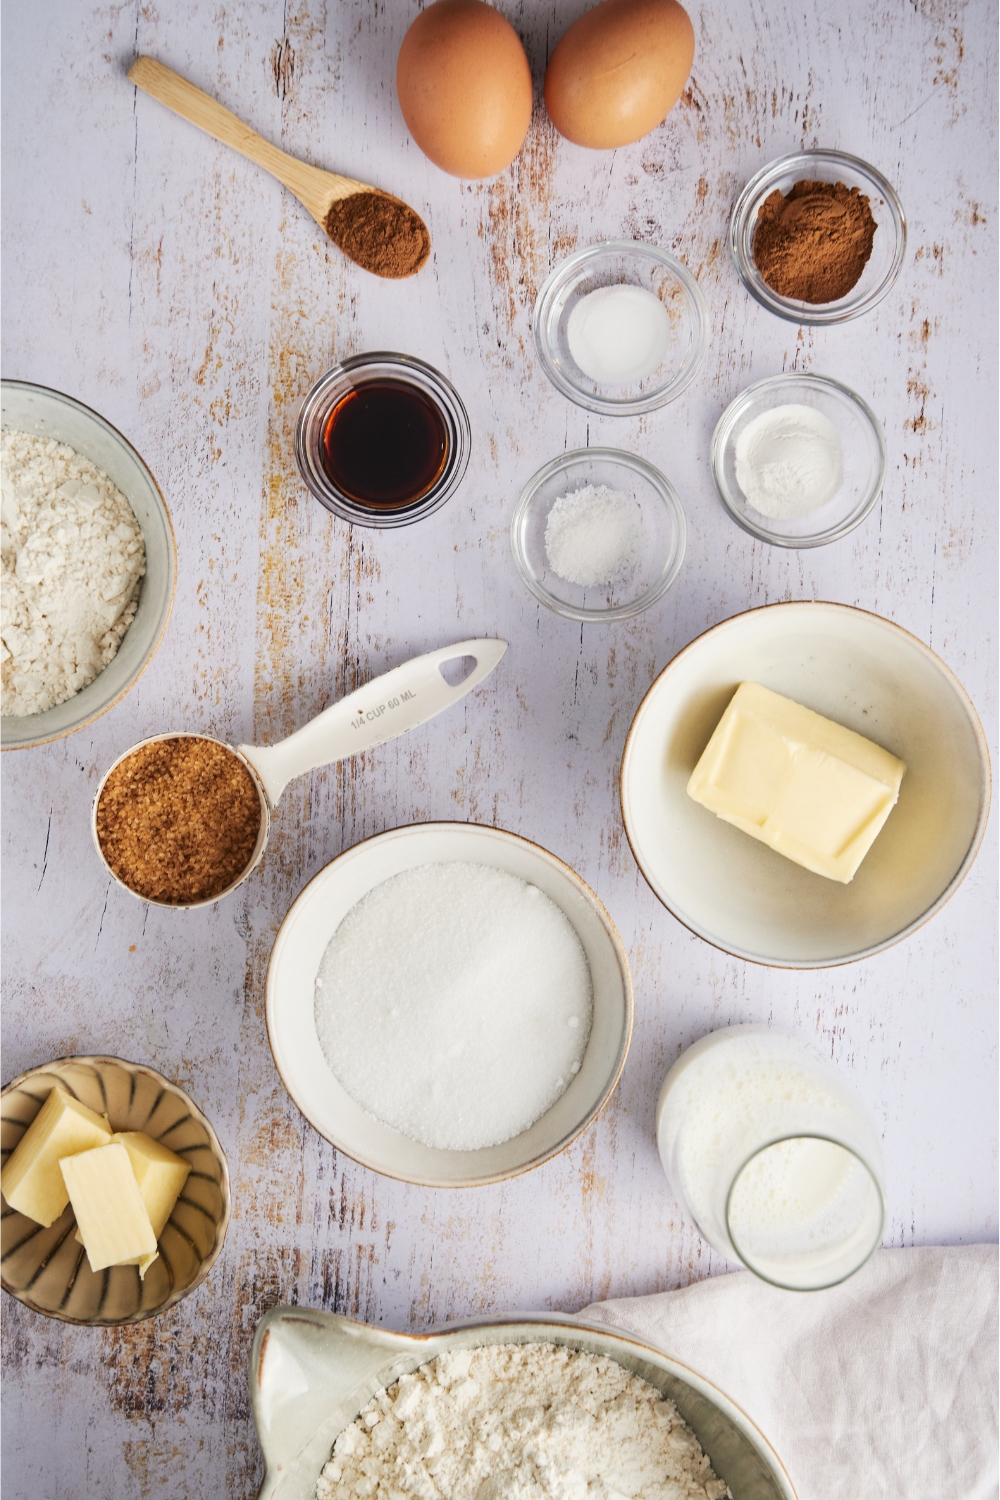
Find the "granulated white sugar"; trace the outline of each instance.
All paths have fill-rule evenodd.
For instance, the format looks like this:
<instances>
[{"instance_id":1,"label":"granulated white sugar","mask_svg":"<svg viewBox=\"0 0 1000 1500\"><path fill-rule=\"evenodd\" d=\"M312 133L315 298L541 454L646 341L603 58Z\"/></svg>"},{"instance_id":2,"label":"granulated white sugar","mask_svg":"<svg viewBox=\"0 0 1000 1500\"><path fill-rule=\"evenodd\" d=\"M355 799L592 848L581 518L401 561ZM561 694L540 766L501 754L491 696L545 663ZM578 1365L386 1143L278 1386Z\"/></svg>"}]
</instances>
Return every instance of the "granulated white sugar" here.
<instances>
[{"instance_id":1,"label":"granulated white sugar","mask_svg":"<svg viewBox=\"0 0 1000 1500\"><path fill-rule=\"evenodd\" d=\"M550 567L565 581L585 587L621 582L638 561L642 542L642 527L639 506L633 497L604 485L587 484L556 499L548 514L544 537L546 556Z\"/></svg>"},{"instance_id":2,"label":"granulated white sugar","mask_svg":"<svg viewBox=\"0 0 1000 1500\"><path fill-rule=\"evenodd\" d=\"M430 1147L470 1151L497 1144L523 1132L561 1096L582 1064L592 1024L592 989L588 961L571 922L541 890L504 871L465 861L420 866L377 885L343 919L323 955L316 981L315 1018L320 1042L332 1072L353 1099L372 1115Z\"/></svg>"},{"instance_id":3,"label":"granulated white sugar","mask_svg":"<svg viewBox=\"0 0 1000 1500\"><path fill-rule=\"evenodd\" d=\"M356 1420L341 1432L315 1489L316 1500L352 1500L356 1495L385 1500L444 1497L448 1500L690 1500L723 1500L731 1495L672 1401L612 1360L548 1343L459 1349L444 1354L376 1394Z\"/></svg>"},{"instance_id":4,"label":"granulated white sugar","mask_svg":"<svg viewBox=\"0 0 1000 1500\"><path fill-rule=\"evenodd\" d=\"M631 284L613 284L597 288L581 298L572 309L566 325L566 339L573 359L582 371L598 384L620 386L642 380L655 372L662 363L671 340L670 318L665 306L653 292Z\"/></svg>"}]
</instances>

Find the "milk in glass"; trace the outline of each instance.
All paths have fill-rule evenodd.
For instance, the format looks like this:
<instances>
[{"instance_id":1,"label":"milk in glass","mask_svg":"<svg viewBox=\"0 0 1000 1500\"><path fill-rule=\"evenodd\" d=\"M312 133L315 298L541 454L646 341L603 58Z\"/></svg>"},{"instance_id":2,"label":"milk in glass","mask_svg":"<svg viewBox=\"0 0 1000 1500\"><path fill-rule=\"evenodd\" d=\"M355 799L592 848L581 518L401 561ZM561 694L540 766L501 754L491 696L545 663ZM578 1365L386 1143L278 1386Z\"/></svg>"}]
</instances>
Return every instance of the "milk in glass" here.
<instances>
[{"instance_id":1,"label":"milk in glass","mask_svg":"<svg viewBox=\"0 0 1000 1500\"><path fill-rule=\"evenodd\" d=\"M833 1285L858 1270L881 1240L885 1214L881 1142L862 1104L830 1062L805 1037L760 1026L736 1026L709 1034L686 1051L666 1076L657 1107L657 1140L663 1164L677 1196L712 1246L777 1285L799 1290Z\"/></svg>"}]
</instances>

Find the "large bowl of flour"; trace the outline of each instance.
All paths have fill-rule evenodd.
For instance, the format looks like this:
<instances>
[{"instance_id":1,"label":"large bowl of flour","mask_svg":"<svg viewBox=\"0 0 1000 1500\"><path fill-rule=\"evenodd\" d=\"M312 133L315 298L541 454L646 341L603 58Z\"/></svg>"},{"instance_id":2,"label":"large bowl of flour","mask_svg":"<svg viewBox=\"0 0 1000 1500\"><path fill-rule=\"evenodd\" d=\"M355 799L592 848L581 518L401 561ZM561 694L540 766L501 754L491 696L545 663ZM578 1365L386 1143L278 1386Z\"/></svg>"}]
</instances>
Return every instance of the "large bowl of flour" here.
<instances>
[{"instance_id":1,"label":"large bowl of flour","mask_svg":"<svg viewBox=\"0 0 1000 1500\"><path fill-rule=\"evenodd\" d=\"M116 654L96 676L72 696L42 711L0 716L0 745L4 750L36 746L65 736L88 724L109 709L132 688L155 653L166 628L173 601L177 574L176 549L169 514L155 478L136 449L104 418L80 402L62 393L26 382L8 380L2 381L2 427L65 445L102 473L127 501L141 532L145 551L145 571L140 583L134 616L122 636Z\"/></svg>"},{"instance_id":2,"label":"large bowl of flour","mask_svg":"<svg viewBox=\"0 0 1000 1500\"><path fill-rule=\"evenodd\" d=\"M434 1473L435 1493L489 1500L542 1493L539 1471L551 1478L544 1494L626 1495L691 1500L725 1492L741 1500L796 1500L796 1489L776 1452L752 1419L718 1387L685 1365L634 1336L595 1321L559 1314L506 1313L415 1334L399 1333L309 1308L278 1306L266 1313L257 1327L250 1359L250 1403L266 1469L258 1500L323 1500L332 1494L365 1493L354 1483L360 1446L362 1471L373 1486L386 1470L393 1471L393 1447L409 1472L405 1493L430 1494L426 1463ZM636 1463L647 1444L635 1440L660 1424L673 1429L660 1464ZM636 1379L653 1388L654 1408L644 1434L630 1421ZM717 1477L707 1480L697 1461L699 1446ZM623 1388L617 1399L601 1388L616 1379ZM590 1381L579 1377L583 1360L594 1368ZM531 1362L540 1367L532 1383L523 1379ZM351 1425L370 1435L349 1441ZM507 1380L492 1378L497 1360Z\"/></svg>"}]
</instances>

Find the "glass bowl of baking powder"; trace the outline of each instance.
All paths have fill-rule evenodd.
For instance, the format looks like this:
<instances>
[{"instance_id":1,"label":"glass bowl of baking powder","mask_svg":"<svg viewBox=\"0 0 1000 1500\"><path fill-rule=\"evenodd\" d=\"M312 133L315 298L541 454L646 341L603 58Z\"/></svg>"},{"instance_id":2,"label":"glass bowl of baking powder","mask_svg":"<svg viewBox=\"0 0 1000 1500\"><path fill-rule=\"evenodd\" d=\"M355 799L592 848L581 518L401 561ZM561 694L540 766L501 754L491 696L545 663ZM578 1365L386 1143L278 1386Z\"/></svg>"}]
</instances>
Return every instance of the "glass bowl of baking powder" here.
<instances>
[{"instance_id":1,"label":"glass bowl of baking powder","mask_svg":"<svg viewBox=\"0 0 1000 1500\"><path fill-rule=\"evenodd\" d=\"M715 485L724 508L740 527L754 537L775 546L800 549L824 545L846 536L868 516L881 495L887 468L887 453L882 427L873 411L853 390L828 376L790 371L754 383L738 395L721 416L713 434L710 459ZM756 508L740 484L743 446L752 446L756 428L787 413L811 414L815 422L834 430L840 451L840 472L827 499L813 508L797 508L790 493L787 506L769 506L770 513Z\"/></svg>"}]
</instances>

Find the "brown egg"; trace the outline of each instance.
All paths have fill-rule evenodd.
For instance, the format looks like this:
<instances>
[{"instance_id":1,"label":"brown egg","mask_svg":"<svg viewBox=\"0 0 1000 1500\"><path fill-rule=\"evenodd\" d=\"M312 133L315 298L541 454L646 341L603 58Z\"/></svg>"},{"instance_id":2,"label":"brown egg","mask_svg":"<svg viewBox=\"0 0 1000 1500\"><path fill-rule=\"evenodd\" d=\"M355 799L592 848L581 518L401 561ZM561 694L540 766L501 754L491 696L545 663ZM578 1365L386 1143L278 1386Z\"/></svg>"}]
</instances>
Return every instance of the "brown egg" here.
<instances>
[{"instance_id":1,"label":"brown egg","mask_svg":"<svg viewBox=\"0 0 1000 1500\"><path fill-rule=\"evenodd\" d=\"M544 86L545 104L555 128L572 143L605 150L636 141L659 125L682 93L694 57L694 31L688 14L676 0L605 0L580 18L561 38L548 64Z\"/></svg>"},{"instance_id":2,"label":"brown egg","mask_svg":"<svg viewBox=\"0 0 1000 1500\"><path fill-rule=\"evenodd\" d=\"M532 113L532 87L529 63L519 37L505 18L482 0L438 0L417 16L404 37L397 61L397 92L405 122L421 150L442 169L461 178L490 177L508 167L524 142Z\"/></svg>"}]
</instances>

